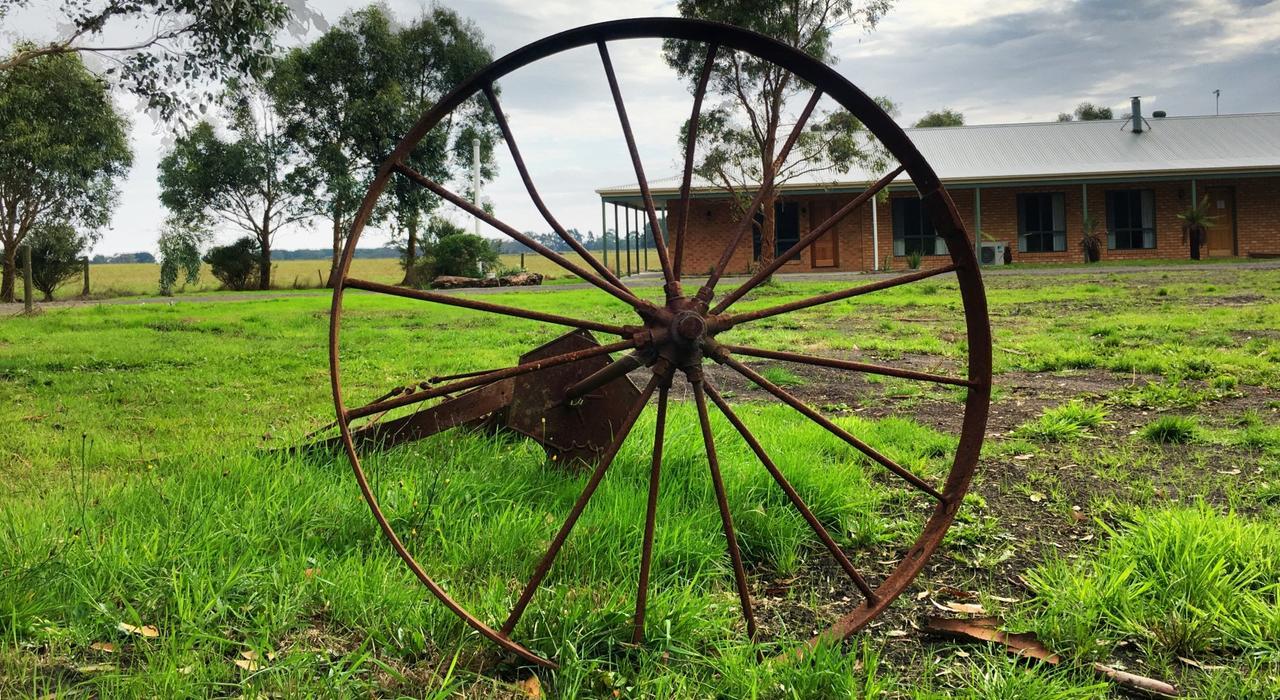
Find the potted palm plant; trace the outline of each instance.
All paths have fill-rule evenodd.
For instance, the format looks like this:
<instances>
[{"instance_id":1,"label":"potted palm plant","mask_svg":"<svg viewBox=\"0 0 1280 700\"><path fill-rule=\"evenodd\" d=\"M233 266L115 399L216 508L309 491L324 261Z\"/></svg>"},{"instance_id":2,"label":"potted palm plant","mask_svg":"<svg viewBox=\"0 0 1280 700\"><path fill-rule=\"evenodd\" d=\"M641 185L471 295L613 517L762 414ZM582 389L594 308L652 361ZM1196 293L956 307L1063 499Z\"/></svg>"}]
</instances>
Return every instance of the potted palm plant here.
<instances>
[{"instance_id":1,"label":"potted palm plant","mask_svg":"<svg viewBox=\"0 0 1280 700\"><path fill-rule=\"evenodd\" d=\"M1209 215L1209 196L1205 195L1198 204L1194 203L1185 211L1176 215L1183 223L1183 243L1190 243L1190 258L1194 260L1200 260L1200 248L1207 243L1208 228L1212 227L1217 217Z\"/></svg>"},{"instance_id":2,"label":"potted palm plant","mask_svg":"<svg viewBox=\"0 0 1280 700\"><path fill-rule=\"evenodd\" d=\"M1086 263L1095 263L1099 261L1104 244L1105 231L1099 225L1097 220L1092 217L1085 217L1083 224L1083 232L1081 242L1081 246Z\"/></svg>"}]
</instances>

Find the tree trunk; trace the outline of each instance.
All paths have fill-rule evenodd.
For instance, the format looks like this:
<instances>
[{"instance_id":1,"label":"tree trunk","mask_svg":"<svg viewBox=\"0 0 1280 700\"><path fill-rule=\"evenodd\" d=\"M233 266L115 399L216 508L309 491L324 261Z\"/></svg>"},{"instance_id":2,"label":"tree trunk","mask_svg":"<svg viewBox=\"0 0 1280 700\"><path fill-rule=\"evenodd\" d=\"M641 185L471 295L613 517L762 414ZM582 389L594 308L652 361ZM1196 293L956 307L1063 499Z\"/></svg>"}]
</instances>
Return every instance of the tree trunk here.
<instances>
[{"instance_id":1,"label":"tree trunk","mask_svg":"<svg viewBox=\"0 0 1280 700\"><path fill-rule=\"evenodd\" d=\"M403 280L401 282L401 286L412 287L418 287L418 278L416 265L417 253L416 249L417 237L416 224L411 224L408 228L405 257L405 272Z\"/></svg>"},{"instance_id":2,"label":"tree trunk","mask_svg":"<svg viewBox=\"0 0 1280 700\"><path fill-rule=\"evenodd\" d=\"M261 255L259 275L259 290L269 290L271 287L271 260L270 239L269 234L260 237L261 251Z\"/></svg>"},{"instance_id":3,"label":"tree trunk","mask_svg":"<svg viewBox=\"0 0 1280 700\"><path fill-rule=\"evenodd\" d=\"M83 276L83 285L81 295L83 297L88 297L90 294L90 260L87 254L83 261L83 268L82 272Z\"/></svg>"},{"instance_id":4,"label":"tree trunk","mask_svg":"<svg viewBox=\"0 0 1280 700\"><path fill-rule=\"evenodd\" d=\"M0 272L0 303L11 303L15 301L16 274L17 270L16 253L16 246L6 246L3 251L3 268Z\"/></svg>"},{"instance_id":5,"label":"tree trunk","mask_svg":"<svg viewBox=\"0 0 1280 700\"><path fill-rule=\"evenodd\" d=\"M769 192L762 200L761 207L763 218L761 226L761 252L759 262L761 267L766 266L774 261L776 249L776 231L775 208L777 197L776 192Z\"/></svg>"},{"instance_id":6,"label":"tree trunk","mask_svg":"<svg viewBox=\"0 0 1280 700\"><path fill-rule=\"evenodd\" d=\"M330 274L326 286L333 289L338 284L339 266L342 249L342 238L341 217L339 212L335 212L333 221L332 234L333 237L331 267Z\"/></svg>"}]
</instances>

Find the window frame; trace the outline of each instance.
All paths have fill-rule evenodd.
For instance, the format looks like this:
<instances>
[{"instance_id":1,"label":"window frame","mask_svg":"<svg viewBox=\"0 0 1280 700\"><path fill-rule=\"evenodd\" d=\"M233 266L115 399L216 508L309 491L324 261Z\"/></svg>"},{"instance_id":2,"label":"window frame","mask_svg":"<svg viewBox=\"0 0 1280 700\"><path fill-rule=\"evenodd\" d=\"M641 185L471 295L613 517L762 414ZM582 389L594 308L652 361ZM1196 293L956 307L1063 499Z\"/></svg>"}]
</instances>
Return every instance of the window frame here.
<instances>
[{"instance_id":1,"label":"window frame","mask_svg":"<svg viewBox=\"0 0 1280 700\"><path fill-rule=\"evenodd\" d=\"M892 247L894 257L905 257L918 250L922 257L949 255L946 239L938 234L922 205L922 200L918 197L892 197L890 201L890 212L892 220ZM908 223L915 224L915 231L907 232ZM905 212L906 206L914 206L915 212Z\"/></svg>"},{"instance_id":2,"label":"window frame","mask_svg":"<svg viewBox=\"0 0 1280 700\"><path fill-rule=\"evenodd\" d=\"M1017 210L1018 240L1018 251L1022 253L1045 253L1064 252L1066 248L1066 237L1065 192L1026 192L1017 194L1015 202ZM1036 202L1038 219L1033 229L1029 215L1028 206L1032 201ZM1047 218L1048 228L1044 227Z\"/></svg>"},{"instance_id":3,"label":"window frame","mask_svg":"<svg viewBox=\"0 0 1280 700\"><path fill-rule=\"evenodd\" d=\"M1147 188L1107 189L1105 196L1108 245L1108 250L1155 250L1158 244L1155 210L1155 190ZM1117 205L1123 200L1125 204L1124 220L1131 225L1134 218L1134 201L1138 202L1136 215L1139 225L1120 226L1116 223L1120 213ZM1150 226L1145 225L1144 220L1150 220ZM1138 245L1134 245L1136 236Z\"/></svg>"}]
</instances>

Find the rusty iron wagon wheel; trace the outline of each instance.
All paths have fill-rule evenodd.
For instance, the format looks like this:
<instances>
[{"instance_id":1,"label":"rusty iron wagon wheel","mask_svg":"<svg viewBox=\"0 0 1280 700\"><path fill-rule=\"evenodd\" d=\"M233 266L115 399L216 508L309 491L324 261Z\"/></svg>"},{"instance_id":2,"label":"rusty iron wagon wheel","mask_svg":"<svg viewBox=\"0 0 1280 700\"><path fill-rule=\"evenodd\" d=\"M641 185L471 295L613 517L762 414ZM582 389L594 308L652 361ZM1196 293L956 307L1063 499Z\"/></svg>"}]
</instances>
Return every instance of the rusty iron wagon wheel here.
<instances>
[{"instance_id":1,"label":"rusty iron wagon wheel","mask_svg":"<svg viewBox=\"0 0 1280 700\"><path fill-rule=\"evenodd\" d=\"M827 65L762 35L720 24L688 19L655 18L596 23L544 38L502 57L460 84L428 111L383 163L358 212L340 261L340 276L333 292L329 344L331 380L340 438L363 495L387 540L416 576L444 605L496 645L530 662L554 668L556 664L516 641L511 635L641 412L656 396L656 422L633 627L633 640L642 641L668 398L674 377L682 373L690 385L748 637L756 634L750 591L727 502L709 422L709 405L713 403L744 440L861 596L861 603L812 640L845 638L880 614L917 576L953 521L975 470L985 430L991 388L991 343L986 304L979 268L959 215L935 173L899 127L872 99ZM827 96L861 122L899 164L732 291L718 298L714 292L734 252L752 225L750 215L737 223L728 246L697 291L687 295L682 287L682 262L696 138L688 138L673 242L654 235L654 245L663 275L663 304L644 300L564 230L546 207L528 173L498 101L495 81L521 67L574 48L596 45L634 168L651 231L662 231L609 54L609 43L629 39L671 39L695 42L706 49L695 90L690 128L696 135L703 98L717 51L742 51L782 67L814 90L782 148L779 163L795 142L821 96ZM383 512L364 472L357 447L372 438L400 442L466 423L506 410L510 427L542 441L550 454L579 457L590 465L590 477L503 623L490 627L452 598L410 553ZM383 285L348 275L358 239L382 193L395 178L406 178L537 252L636 311L635 324L617 325L484 302L476 298ZM875 583L862 576L701 367L706 360L722 364L855 449L902 488L929 505L919 535L890 572ZM397 391L367 405L349 408L344 401L339 358L344 295L351 288L569 327L574 332L521 357L516 366L439 378ZM854 361L748 347L732 343L732 329L756 321L942 275L954 276L961 296L966 332L967 376L956 377ZM742 362L740 355L961 387L965 393L963 418L952 465L943 484L932 484L863 441ZM936 231L947 242L950 264L735 314L729 308L845 217L872 199L903 172L910 178ZM545 247L406 164L407 155L431 129L472 98L489 106L529 195L548 225L582 256L585 267ZM443 398L442 402L376 432L352 424L396 409ZM592 426L565 424L566 407L594 401ZM557 424L580 439L572 444L521 426ZM649 376L639 391L625 376L648 369ZM596 344L590 333L616 337L616 343ZM748 211L760 208L763 187ZM608 354L630 351L615 362ZM554 382L535 378L558 373Z\"/></svg>"}]
</instances>

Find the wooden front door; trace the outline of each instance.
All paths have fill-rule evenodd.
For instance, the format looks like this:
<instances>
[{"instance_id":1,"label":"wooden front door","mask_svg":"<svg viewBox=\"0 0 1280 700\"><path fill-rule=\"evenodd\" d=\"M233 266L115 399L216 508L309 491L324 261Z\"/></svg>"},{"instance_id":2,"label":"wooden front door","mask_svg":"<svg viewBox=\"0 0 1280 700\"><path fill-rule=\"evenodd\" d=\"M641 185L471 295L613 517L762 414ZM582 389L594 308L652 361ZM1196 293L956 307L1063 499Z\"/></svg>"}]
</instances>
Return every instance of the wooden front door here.
<instances>
[{"instance_id":1,"label":"wooden front door","mask_svg":"<svg viewBox=\"0 0 1280 700\"><path fill-rule=\"evenodd\" d=\"M1205 252L1211 257L1227 257L1235 254L1235 213L1234 190L1229 187L1212 187L1205 190L1208 199L1209 215L1215 217L1213 224L1208 230Z\"/></svg>"},{"instance_id":2,"label":"wooden front door","mask_svg":"<svg viewBox=\"0 0 1280 700\"><path fill-rule=\"evenodd\" d=\"M837 226L814 241L810 247L812 264L812 268L821 268L834 267L838 266L837 253ZM835 213L835 205L831 202L812 202L810 206L811 221L810 226L811 231Z\"/></svg>"}]
</instances>

